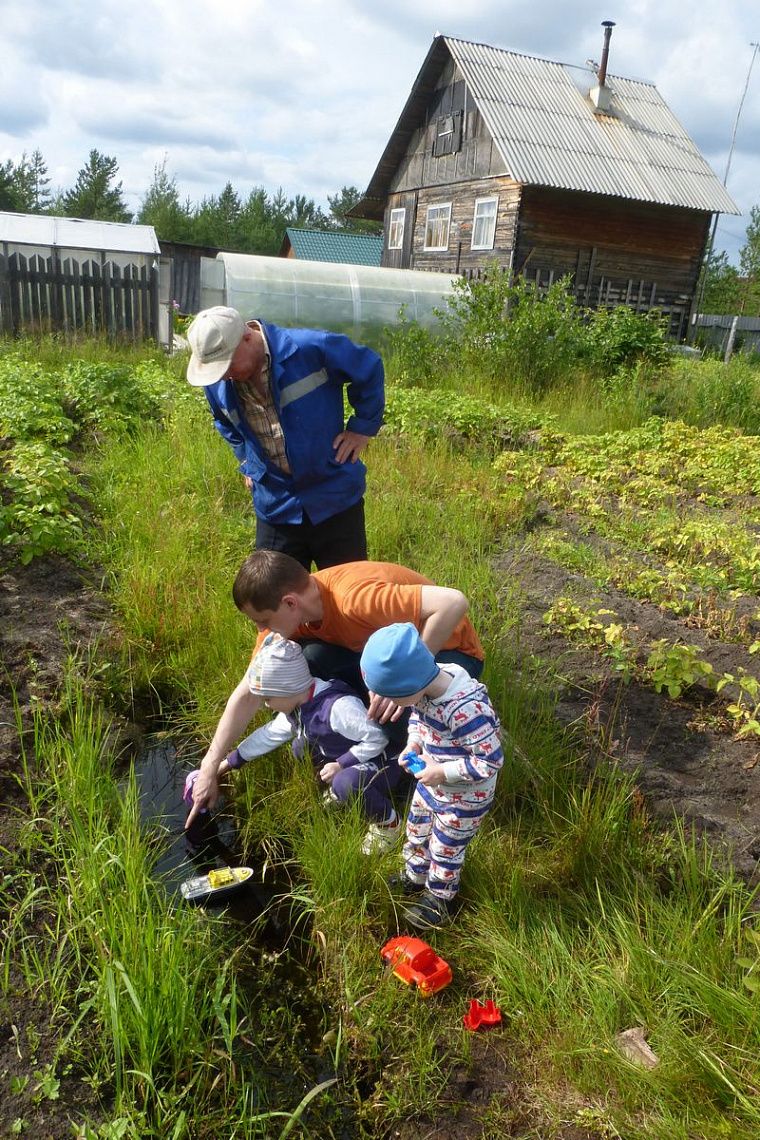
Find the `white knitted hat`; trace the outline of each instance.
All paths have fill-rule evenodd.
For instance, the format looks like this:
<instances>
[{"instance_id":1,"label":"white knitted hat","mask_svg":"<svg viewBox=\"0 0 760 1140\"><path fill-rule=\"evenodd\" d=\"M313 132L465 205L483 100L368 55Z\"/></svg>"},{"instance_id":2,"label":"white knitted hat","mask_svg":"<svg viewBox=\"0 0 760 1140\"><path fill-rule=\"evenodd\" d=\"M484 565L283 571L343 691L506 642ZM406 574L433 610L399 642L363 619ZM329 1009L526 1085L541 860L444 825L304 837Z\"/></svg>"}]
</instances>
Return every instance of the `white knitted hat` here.
<instances>
[{"instance_id":1,"label":"white knitted hat","mask_svg":"<svg viewBox=\"0 0 760 1140\"><path fill-rule=\"evenodd\" d=\"M313 679L300 645L275 633L268 633L249 668L247 676L250 691L253 695L265 697L291 696L299 694L307 690L312 683Z\"/></svg>"}]
</instances>

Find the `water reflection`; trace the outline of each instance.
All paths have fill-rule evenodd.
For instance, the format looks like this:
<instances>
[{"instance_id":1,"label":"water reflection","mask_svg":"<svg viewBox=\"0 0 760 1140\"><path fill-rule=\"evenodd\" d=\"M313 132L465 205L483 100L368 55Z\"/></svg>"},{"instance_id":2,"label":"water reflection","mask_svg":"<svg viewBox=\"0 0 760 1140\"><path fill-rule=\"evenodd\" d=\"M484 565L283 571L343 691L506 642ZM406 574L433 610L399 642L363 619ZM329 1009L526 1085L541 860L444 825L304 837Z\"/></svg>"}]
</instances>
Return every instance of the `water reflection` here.
<instances>
[{"instance_id":1,"label":"water reflection","mask_svg":"<svg viewBox=\"0 0 760 1140\"><path fill-rule=\"evenodd\" d=\"M207 841L196 849L187 843L184 827L187 811L183 798L184 781L193 762L180 757L173 741L154 738L134 764L143 823L165 838L153 875L163 882L168 892L179 899L180 884L186 879L206 872L215 867L243 865L254 866L254 878L226 906L230 916L241 921L253 921L268 907L267 918L279 931L283 926L272 904L286 893L287 886L262 882L262 874L250 857L246 858L240 850L232 817L225 811L223 803L215 810Z\"/></svg>"}]
</instances>

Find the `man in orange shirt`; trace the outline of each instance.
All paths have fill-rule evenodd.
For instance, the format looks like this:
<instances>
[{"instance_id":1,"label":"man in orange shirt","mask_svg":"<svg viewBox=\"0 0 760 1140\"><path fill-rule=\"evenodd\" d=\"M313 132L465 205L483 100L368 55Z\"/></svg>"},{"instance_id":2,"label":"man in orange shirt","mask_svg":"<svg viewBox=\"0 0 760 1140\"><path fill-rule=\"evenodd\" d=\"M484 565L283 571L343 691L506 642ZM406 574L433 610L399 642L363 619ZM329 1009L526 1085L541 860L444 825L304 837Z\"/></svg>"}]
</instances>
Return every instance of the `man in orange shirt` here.
<instances>
[{"instance_id":1,"label":"man in orange shirt","mask_svg":"<svg viewBox=\"0 0 760 1140\"><path fill-rule=\"evenodd\" d=\"M437 586L419 573L396 563L358 562L337 565L311 574L292 557L275 551L255 550L244 562L233 584L233 598L238 608L258 627L260 635L256 648L269 630L302 643L312 673L325 679L339 678L362 688L358 664L362 649L373 631L397 622L410 622L417 628L422 640L439 663L456 662L477 680L483 669L483 648L467 615L468 601L459 590ZM187 820L187 827L201 808L213 808L218 796L217 770L261 706L263 700L250 692L247 671L228 701L193 787L194 806ZM380 722L397 721L404 711L391 701L370 693L369 715Z\"/></svg>"}]
</instances>

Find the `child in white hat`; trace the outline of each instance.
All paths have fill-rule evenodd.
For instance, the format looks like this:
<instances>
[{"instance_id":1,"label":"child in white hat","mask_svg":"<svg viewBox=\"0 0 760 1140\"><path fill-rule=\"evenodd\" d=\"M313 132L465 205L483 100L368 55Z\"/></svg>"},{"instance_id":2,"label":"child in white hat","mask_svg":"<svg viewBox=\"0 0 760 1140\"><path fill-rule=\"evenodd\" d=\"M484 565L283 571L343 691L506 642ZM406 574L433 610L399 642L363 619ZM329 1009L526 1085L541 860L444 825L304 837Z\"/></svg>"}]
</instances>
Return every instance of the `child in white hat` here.
<instances>
[{"instance_id":1,"label":"child in white hat","mask_svg":"<svg viewBox=\"0 0 760 1140\"><path fill-rule=\"evenodd\" d=\"M378 630L369 637L361 657L360 668L370 694L390 698L401 707L411 707L406 751L400 758L401 765L409 766L417 781L407 820L403 876L394 878L408 895L417 895L416 901L405 906L406 919L415 927L426 928L441 926L453 913L466 847L480 826L492 802L498 773L503 762L499 720L485 687L457 664L438 665L412 623L397 623Z\"/></svg>"},{"instance_id":2,"label":"child in white hat","mask_svg":"<svg viewBox=\"0 0 760 1140\"><path fill-rule=\"evenodd\" d=\"M219 774L240 768L246 762L291 741L297 754L307 745L320 778L327 786L330 800L343 803L357 796L370 823L361 848L366 855L389 850L401 836L400 822L388 795L400 782L402 774L395 755L388 756L388 736L378 723L369 719L366 708L354 690L339 680L326 681L312 676L300 645L271 632L264 640L248 671L249 690L277 714L269 723L258 728L241 742L219 765ZM192 789L197 770L187 776L184 795L185 803L192 808Z\"/></svg>"}]
</instances>

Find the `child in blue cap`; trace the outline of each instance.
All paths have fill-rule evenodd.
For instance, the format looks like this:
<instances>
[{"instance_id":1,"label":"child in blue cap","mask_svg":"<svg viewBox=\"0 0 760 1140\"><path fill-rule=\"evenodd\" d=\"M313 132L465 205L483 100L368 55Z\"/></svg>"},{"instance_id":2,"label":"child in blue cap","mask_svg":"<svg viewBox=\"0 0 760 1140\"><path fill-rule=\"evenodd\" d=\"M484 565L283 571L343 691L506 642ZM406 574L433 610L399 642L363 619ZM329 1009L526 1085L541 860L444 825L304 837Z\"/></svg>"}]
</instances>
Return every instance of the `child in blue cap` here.
<instances>
[{"instance_id":1,"label":"child in blue cap","mask_svg":"<svg viewBox=\"0 0 760 1140\"><path fill-rule=\"evenodd\" d=\"M499 720L484 685L455 664L438 665L412 623L397 623L377 630L369 638L361 656L360 668L369 693L389 698L402 707L411 706L407 750L421 758L421 767L413 772L417 781L407 820L404 853L405 870L401 880L405 894L418 896L405 907L406 919L417 928L442 926L453 913L466 847L480 826L492 802L498 773L503 762ZM406 767L409 762L402 753L400 763Z\"/></svg>"}]
</instances>

